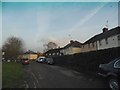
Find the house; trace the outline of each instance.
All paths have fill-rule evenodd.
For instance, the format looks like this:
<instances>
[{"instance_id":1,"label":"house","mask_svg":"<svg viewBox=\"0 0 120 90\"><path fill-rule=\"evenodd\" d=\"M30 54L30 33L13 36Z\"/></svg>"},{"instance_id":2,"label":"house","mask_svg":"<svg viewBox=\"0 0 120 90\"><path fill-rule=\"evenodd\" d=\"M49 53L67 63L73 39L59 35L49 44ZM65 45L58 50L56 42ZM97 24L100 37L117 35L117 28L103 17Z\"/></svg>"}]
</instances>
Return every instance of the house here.
<instances>
[{"instance_id":1,"label":"house","mask_svg":"<svg viewBox=\"0 0 120 90\"><path fill-rule=\"evenodd\" d=\"M85 42L82 46L81 52L85 52L97 50L106 49L116 47L120 47L120 27L118 27L120 26L116 27L110 30L107 29L109 28L103 28L103 32L99 34L94 36Z\"/></svg>"},{"instance_id":2,"label":"house","mask_svg":"<svg viewBox=\"0 0 120 90\"><path fill-rule=\"evenodd\" d=\"M47 51L47 52L44 53L45 56L49 57L62 56L64 54L59 51L63 48L55 48L57 49L52 49Z\"/></svg>"},{"instance_id":3,"label":"house","mask_svg":"<svg viewBox=\"0 0 120 90\"><path fill-rule=\"evenodd\" d=\"M63 46L63 50L62 48L60 52L64 54L62 55L69 55L77 53L80 53L81 51L82 42L81 44L80 42L71 40L69 44L67 44L64 48Z\"/></svg>"},{"instance_id":4,"label":"house","mask_svg":"<svg viewBox=\"0 0 120 90\"><path fill-rule=\"evenodd\" d=\"M29 51L26 52L21 55L22 60L24 58L26 58L30 60L34 60L38 58L38 54L34 52L29 50Z\"/></svg>"},{"instance_id":5,"label":"house","mask_svg":"<svg viewBox=\"0 0 120 90\"><path fill-rule=\"evenodd\" d=\"M40 52L37 52L38 57L41 57L46 56L42 53Z\"/></svg>"}]
</instances>

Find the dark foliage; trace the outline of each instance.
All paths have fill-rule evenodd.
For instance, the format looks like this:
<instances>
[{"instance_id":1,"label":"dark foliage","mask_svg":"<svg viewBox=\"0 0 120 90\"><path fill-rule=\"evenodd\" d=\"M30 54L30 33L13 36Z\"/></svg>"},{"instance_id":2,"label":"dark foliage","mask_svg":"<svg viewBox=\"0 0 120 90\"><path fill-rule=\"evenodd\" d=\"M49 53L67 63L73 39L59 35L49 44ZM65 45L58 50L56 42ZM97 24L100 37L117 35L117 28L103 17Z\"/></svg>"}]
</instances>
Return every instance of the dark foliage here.
<instances>
[{"instance_id":1,"label":"dark foliage","mask_svg":"<svg viewBox=\"0 0 120 90\"><path fill-rule=\"evenodd\" d=\"M112 48L103 50L95 51L88 52L71 55L68 55L64 56L54 57L54 59L56 63L56 65L62 66L77 70L81 72L88 73L96 73L98 69L99 64L107 63L114 59L118 57L120 57L120 47L118 48Z\"/></svg>"},{"instance_id":2,"label":"dark foliage","mask_svg":"<svg viewBox=\"0 0 120 90\"><path fill-rule=\"evenodd\" d=\"M14 37L9 37L6 41L2 48L2 51L5 52L4 58L7 60L8 59L12 60L17 59L18 55L23 52L23 42L20 38Z\"/></svg>"}]
</instances>

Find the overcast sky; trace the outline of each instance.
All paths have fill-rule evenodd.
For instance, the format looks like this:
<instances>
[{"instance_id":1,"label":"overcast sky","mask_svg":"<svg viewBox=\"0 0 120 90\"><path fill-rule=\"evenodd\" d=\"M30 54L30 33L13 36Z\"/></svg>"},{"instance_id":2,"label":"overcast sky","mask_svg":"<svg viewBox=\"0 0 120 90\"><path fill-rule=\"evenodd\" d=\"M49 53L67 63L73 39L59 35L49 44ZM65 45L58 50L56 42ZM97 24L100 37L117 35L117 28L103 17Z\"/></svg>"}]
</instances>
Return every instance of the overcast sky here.
<instances>
[{"instance_id":1,"label":"overcast sky","mask_svg":"<svg viewBox=\"0 0 120 90\"><path fill-rule=\"evenodd\" d=\"M84 42L93 36L102 32L102 28L107 24L107 19L108 21L108 25L109 29L113 28L117 26L118 26L118 3L116 2L67 2L2 2L2 43L4 43L7 38L11 36L15 36L20 38L24 40L27 49L38 51L42 51L44 47L43 48L43 44L45 44L50 41L56 42L61 47L67 44L71 39L76 40L83 43ZM10 0L6 0L4 1L8 1Z\"/></svg>"}]
</instances>

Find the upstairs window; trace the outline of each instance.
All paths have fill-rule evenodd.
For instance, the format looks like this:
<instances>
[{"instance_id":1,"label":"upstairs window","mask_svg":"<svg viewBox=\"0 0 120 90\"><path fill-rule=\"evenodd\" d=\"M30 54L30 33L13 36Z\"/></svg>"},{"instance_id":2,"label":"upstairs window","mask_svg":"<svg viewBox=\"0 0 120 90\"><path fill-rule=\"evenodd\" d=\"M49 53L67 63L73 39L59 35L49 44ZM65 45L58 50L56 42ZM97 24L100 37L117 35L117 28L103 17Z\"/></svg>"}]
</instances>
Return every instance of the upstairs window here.
<instances>
[{"instance_id":1,"label":"upstairs window","mask_svg":"<svg viewBox=\"0 0 120 90\"><path fill-rule=\"evenodd\" d=\"M88 48L90 48L90 44L88 44Z\"/></svg>"},{"instance_id":2,"label":"upstairs window","mask_svg":"<svg viewBox=\"0 0 120 90\"><path fill-rule=\"evenodd\" d=\"M101 45L101 40L99 40L99 44L101 47L102 43Z\"/></svg>"},{"instance_id":3,"label":"upstairs window","mask_svg":"<svg viewBox=\"0 0 120 90\"><path fill-rule=\"evenodd\" d=\"M94 43L92 43L93 48L94 47Z\"/></svg>"},{"instance_id":4,"label":"upstairs window","mask_svg":"<svg viewBox=\"0 0 120 90\"><path fill-rule=\"evenodd\" d=\"M83 47L84 49L84 44Z\"/></svg>"},{"instance_id":5,"label":"upstairs window","mask_svg":"<svg viewBox=\"0 0 120 90\"><path fill-rule=\"evenodd\" d=\"M120 35L118 35L118 40L120 40Z\"/></svg>"},{"instance_id":6,"label":"upstairs window","mask_svg":"<svg viewBox=\"0 0 120 90\"><path fill-rule=\"evenodd\" d=\"M55 55L55 53L52 54Z\"/></svg>"},{"instance_id":7,"label":"upstairs window","mask_svg":"<svg viewBox=\"0 0 120 90\"><path fill-rule=\"evenodd\" d=\"M105 41L107 45L108 43L108 38L105 38Z\"/></svg>"}]
</instances>

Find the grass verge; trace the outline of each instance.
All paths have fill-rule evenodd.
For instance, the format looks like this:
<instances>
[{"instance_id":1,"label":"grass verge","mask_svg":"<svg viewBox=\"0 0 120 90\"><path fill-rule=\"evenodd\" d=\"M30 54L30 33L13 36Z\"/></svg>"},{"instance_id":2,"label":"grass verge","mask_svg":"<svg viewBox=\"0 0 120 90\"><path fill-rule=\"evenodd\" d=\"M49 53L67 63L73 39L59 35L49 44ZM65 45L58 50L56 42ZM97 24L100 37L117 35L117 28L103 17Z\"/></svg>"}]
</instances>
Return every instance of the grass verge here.
<instances>
[{"instance_id":1,"label":"grass verge","mask_svg":"<svg viewBox=\"0 0 120 90\"><path fill-rule=\"evenodd\" d=\"M7 63L9 62L3 62L2 65L2 88L24 88L24 79L23 74L24 74L22 65L20 63L12 62Z\"/></svg>"}]
</instances>

